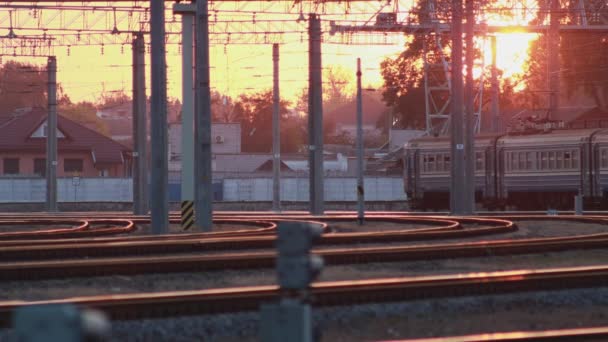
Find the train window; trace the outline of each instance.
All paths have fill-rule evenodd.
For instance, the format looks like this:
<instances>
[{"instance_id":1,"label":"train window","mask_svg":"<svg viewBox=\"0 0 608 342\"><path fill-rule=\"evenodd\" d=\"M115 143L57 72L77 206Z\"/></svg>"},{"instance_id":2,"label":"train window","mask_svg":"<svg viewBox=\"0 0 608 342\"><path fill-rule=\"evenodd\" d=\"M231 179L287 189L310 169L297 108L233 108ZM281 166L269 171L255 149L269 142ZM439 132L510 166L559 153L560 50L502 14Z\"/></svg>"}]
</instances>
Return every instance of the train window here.
<instances>
[{"instance_id":1,"label":"train window","mask_svg":"<svg viewBox=\"0 0 608 342\"><path fill-rule=\"evenodd\" d=\"M531 152L526 152L526 166L525 166L527 170L532 170L533 168L533 153Z\"/></svg>"},{"instance_id":2,"label":"train window","mask_svg":"<svg viewBox=\"0 0 608 342\"><path fill-rule=\"evenodd\" d=\"M439 173L440 172L444 171L443 158L443 154L438 154L436 158L436 169Z\"/></svg>"},{"instance_id":3,"label":"train window","mask_svg":"<svg viewBox=\"0 0 608 342\"><path fill-rule=\"evenodd\" d=\"M556 159L555 152L548 152L549 156L549 169L555 169L556 167Z\"/></svg>"},{"instance_id":4,"label":"train window","mask_svg":"<svg viewBox=\"0 0 608 342\"><path fill-rule=\"evenodd\" d=\"M446 154L444 157L444 166L446 171L449 171L451 163L450 165L451 158L449 154Z\"/></svg>"},{"instance_id":5,"label":"train window","mask_svg":"<svg viewBox=\"0 0 608 342\"><path fill-rule=\"evenodd\" d=\"M601 164L600 164L602 168L604 168L608 167L608 149L605 149L605 148L601 150Z\"/></svg>"},{"instance_id":6,"label":"train window","mask_svg":"<svg viewBox=\"0 0 608 342\"><path fill-rule=\"evenodd\" d=\"M577 150L573 150L572 152L571 150L571 168L574 169L578 169L579 167L579 153Z\"/></svg>"},{"instance_id":7,"label":"train window","mask_svg":"<svg viewBox=\"0 0 608 342\"><path fill-rule=\"evenodd\" d=\"M541 152L541 169L543 169L543 170L548 168L548 153L546 152Z\"/></svg>"},{"instance_id":8,"label":"train window","mask_svg":"<svg viewBox=\"0 0 608 342\"><path fill-rule=\"evenodd\" d=\"M475 170L478 171L483 170L484 168L484 164L483 153L481 152L476 152L475 155L476 155Z\"/></svg>"},{"instance_id":9,"label":"train window","mask_svg":"<svg viewBox=\"0 0 608 342\"><path fill-rule=\"evenodd\" d=\"M571 152L564 152L563 154L564 168L566 169L570 169L572 168L571 157Z\"/></svg>"},{"instance_id":10,"label":"train window","mask_svg":"<svg viewBox=\"0 0 608 342\"><path fill-rule=\"evenodd\" d=\"M525 157L525 152L518 152L518 169L520 170L524 170L525 168L525 162L526 164Z\"/></svg>"},{"instance_id":11,"label":"train window","mask_svg":"<svg viewBox=\"0 0 608 342\"><path fill-rule=\"evenodd\" d=\"M559 169L563 169L563 153L562 151L558 151L557 153L556 151L556 168Z\"/></svg>"},{"instance_id":12,"label":"train window","mask_svg":"<svg viewBox=\"0 0 608 342\"><path fill-rule=\"evenodd\" d=\"M511 169L514 170L518 170L518 165L517 154L514 152L512 152L510 153L511 157Z\"/></svg>"}]
</instances>

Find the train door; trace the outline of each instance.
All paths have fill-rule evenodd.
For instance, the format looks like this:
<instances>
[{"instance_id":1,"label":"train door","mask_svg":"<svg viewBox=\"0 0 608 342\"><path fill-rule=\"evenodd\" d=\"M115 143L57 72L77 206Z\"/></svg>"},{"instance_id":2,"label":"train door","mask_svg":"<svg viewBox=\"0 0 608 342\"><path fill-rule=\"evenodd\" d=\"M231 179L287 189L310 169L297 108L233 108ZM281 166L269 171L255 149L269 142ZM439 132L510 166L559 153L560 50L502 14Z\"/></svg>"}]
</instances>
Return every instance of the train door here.
<instances>
[{"instance_id":1,"label":"train door","mask_svg":"<svg viewBox=\"0 0 608 342\"><path fill-rule=\"evenodd\" d=\"M413 168L412 177L412 195L415 199L416 198L420 197L419 194L418 188L420 183L420 154L419 150L414 150L412 154L412 159L413 163L412 164Z\"/></svg>"},{"instance_id":2,"label":"train door","mask_svg":"<svg viewBox=\"0 0 608 342\"><path fill-rule=\"evenodd\" d=\"M580 145L579 149L580 153L580 159L579 163L580 167L580 188L584 197L593 197L592 180L592 167L591 163L592 151L593 149L589 147L590 145L584 140Z\"/></svg>"},{"instance_id":3,"label":"train door","mask_svg":"<svg viewBox=\"0 0 608 342\"><path fill-rule=\"evenodd\" d=\"M405 157L405 173L406 171L405 180L405 191L410 198L415 198L417 193L418 171L418 150L407 150Z\"/></svg>"},{"instance_id":4,"label":"train door","mask_svg":"<svg viewBox=\"0 0 608 342\"><path fill-rule=\"evenodd\" d=\"M600 180L601 182L601 177L600 172L601 162L600 145L600 143L593 144L593 157L591 162L593 171L591 175L592 189L592 196L595 198L599 198L603 196L601 185Z\"/></svg>"},{"instance_id":5,"label":"train door","mask_svg":"<svg viewBox=\"0 0 608 342\"><path fill-rule=\"evenodd\" d=\"M495 166L494 154L493 149L488 147L484 152L485 164L484 162L485 170L485 185L484 196L488 199L492 199L496 198L495 183L496 183L495 179L494 164Z\"/></svg>"},{"instance_id":6,"label":"train door","mask_svg":"<svg viewBox=\"0 0 608 342\"><path fill-rule=\"evenodd\" d=\"M496 198L502 200L507 198L507 192L505 186L505 153L504 148L498 148L496 158L497 158L496 163L496 178L495 176L496 182Z\"/></svg>"}]
</instances>

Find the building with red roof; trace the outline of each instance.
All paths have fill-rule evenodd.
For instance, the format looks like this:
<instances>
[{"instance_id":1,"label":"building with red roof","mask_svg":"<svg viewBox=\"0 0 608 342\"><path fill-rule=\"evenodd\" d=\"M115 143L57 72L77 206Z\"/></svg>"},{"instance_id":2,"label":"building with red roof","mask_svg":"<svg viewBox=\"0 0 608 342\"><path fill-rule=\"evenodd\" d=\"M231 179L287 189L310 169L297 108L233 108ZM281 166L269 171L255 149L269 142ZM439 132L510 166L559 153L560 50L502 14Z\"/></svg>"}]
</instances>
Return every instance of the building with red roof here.
<instances>
[{"instance_id":1,"label":"building with red roof","mask_svg":"<svg viewBox=\"0 0 608 342\"><path fill-rule=\"evenodd\" d=\"M119 143L104 135L58 114L57 127L57 142L58 158L57 173L58 177L80 176L85 177L120 177L129 176L131 167L131 150L126 146ZM10 115L0 115L0 176L46 176L46 149L47 115L46 108L33 108L25 110L16 111Z\"/></svg>"}]
</instances>

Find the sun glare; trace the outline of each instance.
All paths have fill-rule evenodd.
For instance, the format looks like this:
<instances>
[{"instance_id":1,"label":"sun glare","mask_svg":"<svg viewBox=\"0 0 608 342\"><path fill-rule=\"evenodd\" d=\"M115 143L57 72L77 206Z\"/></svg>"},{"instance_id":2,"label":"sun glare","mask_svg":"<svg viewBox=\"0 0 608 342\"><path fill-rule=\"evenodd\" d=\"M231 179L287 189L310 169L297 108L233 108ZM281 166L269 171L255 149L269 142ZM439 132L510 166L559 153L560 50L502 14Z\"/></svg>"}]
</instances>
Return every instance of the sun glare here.
<instances>
[{"instance_id":1,"label":"sun glare","mask_svg":"<svg viewBox=\"0 0 608 342\"><path fill-rule=\"evenodd\" d=\"M497 35L497 54L496 63L498 68L503 71L503 77L513 77L517 78L526 73L524 69L527 57L528 57L528 49L531 42L537 38L537 34L525 33L509 33L507 34L501 34ZM492 47L490 42L486 42L484 48L484 58L486 66L490 66L492 62Z\"/></svg>"}]
</instances>

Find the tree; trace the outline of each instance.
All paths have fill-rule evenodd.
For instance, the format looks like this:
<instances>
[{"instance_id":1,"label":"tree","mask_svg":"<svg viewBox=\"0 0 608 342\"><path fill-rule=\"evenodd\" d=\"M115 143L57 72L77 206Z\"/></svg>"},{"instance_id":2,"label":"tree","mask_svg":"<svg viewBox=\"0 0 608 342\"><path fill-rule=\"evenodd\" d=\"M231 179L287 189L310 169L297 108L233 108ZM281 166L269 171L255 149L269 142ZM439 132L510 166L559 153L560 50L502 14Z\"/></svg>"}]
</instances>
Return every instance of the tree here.
<instances>
[{"instance_id":1,"label":"tree","mask_svg":"<svg viewBox=\"0 0 608 342\"><path fill-rule=\"evenodd\" d=\"M104 108L116 106L124 104L132 101L131 97L123 90L107 91L103 90L97 103L100 108Z\"/></svg>"},{"instance_id":2,"label":"tree","mask_svg":"<svg viewBox=\"0 0 608 342\"><path fill-rule=\"evenodd\" d=\"M218 122L227 123L238 121L237 114L235 111L235 105L234 100L230 97L222 94L216 91L211 91L211 104L213 119L214 122Z\"/></svg>"},{"instance_id":3,"label":"tree","mask_svg":"<svg viewBox=\"0 0 608 342\"><path fill-rule=\"evenodd\" d=\"M59 113L69 119L106 135L109 135L109 129L106 123L96 115L97 110L94 103L84 101L74 104L70 103L66 103L59 105Z\"/></svg>"},{"instance_id":4,"label":"tree","mask_svg":"<svg viewBox=\"0 0 608 342\"><path fill-rule=\"evenodd\" d=\"M352 74L348 72L348 70L341 66L329 65L323 72L323 109L324 113L329 113L334 109L350 101L355 96L354 78ZM303 112L308 112L308 86L302 89L296 100L296 110Z\"/></svg>"},{"instance_id":5,"label":"tree","mask_svg":"<svg viewBox=\"0 0 608 342\"><path fill-rule=\"evenodd\" d=\"M242 138L242 150L245 152L268 152L272 151L272 125L273 103L273 95L271 90L267 90L251 94L241 94L235 104L234 117L239 119L241 124ZM290 102L282 100L280 104L281 136L281 152L297 152L300 146L304 141L305 127L297 119L288 117L289 112L287 108Z\"/></svg>"},{"instance_id":6,"label":"tree","mask_svg":"<svg viewBox=\"0 0 608 342\"><path fill-rule=\"evenodd\" d=\"M31 107L47 107L47 74L45 69L26 63L12 61L8 61L0 67L0 107L4 113L9 113L18 108Z\"/></svg>"}]
</instances>

